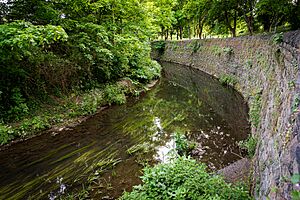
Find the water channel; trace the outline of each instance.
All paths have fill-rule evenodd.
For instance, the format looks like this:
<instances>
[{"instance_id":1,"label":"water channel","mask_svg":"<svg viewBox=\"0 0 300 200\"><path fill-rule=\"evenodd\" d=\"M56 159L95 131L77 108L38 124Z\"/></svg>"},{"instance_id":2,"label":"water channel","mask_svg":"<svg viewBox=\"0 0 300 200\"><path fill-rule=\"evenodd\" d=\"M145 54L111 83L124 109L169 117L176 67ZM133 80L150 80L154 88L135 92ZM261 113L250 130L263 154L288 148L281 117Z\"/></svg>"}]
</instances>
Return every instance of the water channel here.
<instances>
[{"instance_id":1,"label":"water channel","mask_svg":"<svg viewBox=\"0 0 300 200\"><path fill-rule=\"evenodd\" d=\"M58 199L62 193L70 193L82 187L86 181L92 183L93 190L92 195L94 199L114 199L121 195L124 190L130 190L132 186L140 183L139 177L144 163L164 162L168 155L169 149L174 146L173 132L184 132L189 139L197 142L197 146L192 155L200 161L206 163L212 171L220 169L239 159L242 151L238 148L237 142L247 138L249 131L249 125L247 119L247 106L239 93L228 87L222 85L216 80L201 71L184 66L168 63L163 63L164 70L162 79L152 90L141 96L129 98L128 103L120 106L113 106L98 113L79 125L56 133L49 133L15 144L10 147L0 151L0 199L6 200L29 199ZM138 153L141 149L143 153Z\"/></svg>"}]
</instances>

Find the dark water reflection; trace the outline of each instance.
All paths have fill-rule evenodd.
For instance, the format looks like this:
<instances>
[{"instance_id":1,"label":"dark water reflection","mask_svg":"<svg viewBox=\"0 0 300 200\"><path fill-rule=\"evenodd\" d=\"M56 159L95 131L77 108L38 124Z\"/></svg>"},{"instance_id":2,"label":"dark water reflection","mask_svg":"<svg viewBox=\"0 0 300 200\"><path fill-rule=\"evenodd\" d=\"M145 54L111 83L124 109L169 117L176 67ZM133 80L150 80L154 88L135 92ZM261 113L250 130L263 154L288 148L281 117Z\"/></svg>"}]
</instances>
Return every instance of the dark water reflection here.
<instances>
[{"instance_id":1,"label":"dark water reflection","mask_svg":"<svg viewBox=\"0 0 300 200\"><path fill-rule=\"evenodd\" d=\"M230 88L224 87L218 82L200 71L174 64L164 63L164 76L159 84L145 95L139 98L133 98L125 105L111 107L92 117L78 126L62 131L58 134L46 134L14 145L10 148L0 152L0 199L53 199L61 193L71 192L87 180L93 183L94 190L93 195L95 199L110 198L116 198L125 190L130 190L131 186L141 182L138 178L142 167L141 163L147 160L162 160L167 156L168 146L175 146L171 136L177 130L186 132L189 138L198 142L197 148L193 153L199 160L208 164L211 169L219 169L239 159L240 151L236 145L237 141L245 139L249 131L247 119L247 108L240 95ZM143 148L149 148L146 154L130 154L127 150L138 144Z\"/></svg>"}]
</instances>

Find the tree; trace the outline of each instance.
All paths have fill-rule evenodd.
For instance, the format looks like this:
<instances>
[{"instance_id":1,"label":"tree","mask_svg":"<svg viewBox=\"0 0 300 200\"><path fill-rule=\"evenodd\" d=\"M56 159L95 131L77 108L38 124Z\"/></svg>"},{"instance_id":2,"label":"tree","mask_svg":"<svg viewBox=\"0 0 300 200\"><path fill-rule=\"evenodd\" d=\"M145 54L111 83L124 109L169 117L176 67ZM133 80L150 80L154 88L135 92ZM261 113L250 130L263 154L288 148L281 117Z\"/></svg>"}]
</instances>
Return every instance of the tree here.
<instances>
[{"instance_id":1,"label":"tree","mask_svg":"<svg viewBox=\"0 0 300 200\"><path fill-rule=\"evenodd\" d=\"M292 9L292 0L261 0L257 3L256 7L257 11L257 19L263 26L264 31L269 31L269 32L273 30L276 31L276 30L279 25L283 24L288 21L288 16Z\"/></svg>"},{"instance_id":2,"label":"tree","mask_svg":"<svg viewBox=\"0 0 300 200\"><path fill-rule=\"evenodd\" d=\"M7 20L6 17L7 19L8 10L9 10L7 2L3 1L5 2L1 2L0 0L0 24L2 24Z\"/></svg>"},{"instance_id":3,"label":"tree","mask_svg":"<svg viewBox=\"0 0 300 200\"><path fill-rule=\"evenodd\" d=\"M169 29L170 31L173 27L174 22L176 21L175 17L175 13L173 10L173 9L177 2L173 0L154 0L154 4L156 7L155 11L154 9L155 15L155 22L160 28L160 33L161 37L165 37L165 39L167 39L169 35Z\"/></svg>"},{"instance_id":4,"label":"tree","mask_svg":"<svg viewBox=\"0 0 300 200\"><path fill-rule=\"evenodd\" d=\"M291 24L291 28L295 30L295 29L299 29L300 27L300 1L298 0L294 0L296 1L293 1L292 5L292 9L289 15L289 21Z\"/></svg>"},{"instance_id":5,"label":"tree","mask_svg":"<svg viewBox=\"0 0 300 200\"><path fill-rule=\"evenodd\" d=\"M209 24L213 29L215 25L217 28L221 28L223 34L227 32L223 30L229 30L232 36L236 38L236 30L238 18L241 16L240 13L239 0L225 0L221 1L217 0L212 0L210 9L209 10L209 16L208 14L209 20Z\"/></svg>"},{"instance_id":6,"label":"tree","mask_svg":"<svg viewBox=\"0 0 300 200\"><path fill-rule=\"evenodd\" d=\"M242 0L240 3L242 4L240 5L243 15L245 22L246 22L249 34L252 35L254 32L254 11L256 4L257 1L255 0Z\"/></svg>"},{"instance_id":7,"label":"tree","mask_svg":"<svg viewBox=\"0 0 300 200\"><path fill-rule=\"evenodd\" d=\"M206 0L189 0L184 6L184 7L183 11L186 13L187 17L188 20L192 20L194 22L195 26L195 35L197 35L201 40L204 25L207 19L209 5L210 1Z\"/></svg>"}]
</instances>

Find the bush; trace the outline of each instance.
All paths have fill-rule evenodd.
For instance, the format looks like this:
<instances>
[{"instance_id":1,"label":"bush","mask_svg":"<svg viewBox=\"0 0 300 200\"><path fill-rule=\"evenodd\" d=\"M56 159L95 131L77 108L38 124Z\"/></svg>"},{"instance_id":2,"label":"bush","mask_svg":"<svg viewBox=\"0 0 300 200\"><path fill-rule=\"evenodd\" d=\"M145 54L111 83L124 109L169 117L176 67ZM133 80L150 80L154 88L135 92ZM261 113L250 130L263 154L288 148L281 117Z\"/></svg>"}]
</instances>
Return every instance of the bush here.
<instances>
[{"instance_id":1,"label":"bush","mask_svg":"<svg viewBox=\"0 0 300 200\"><path fill-rule=\"evenodd\" d=\"M162 40L161 41L157 41L153 43L153 48L157 50L159 53L159 54L163 54L165 50L166 42Z\"/></svg>"},{"instance_id":2,"label":"bush","mask_svg":"<svg viewBox=\"0 0 300 200\"><path fill-rule=\"evenodd\" d=\"M141 177L143 184L135 187L131 193L125 192L120 199L123 200L135 200L137 199L141 200L152 199L173 199L210 200L238 200L251 199L246 189L241 186L234 186L225 182L222 177L216 175L210 174L206 172L206 165L197 163L194 159L180 157L168 163L159 164L152 168L148 167L144 168L144 175Z\"/></svg>"},{"instance_id":3,"label":"bush","mask_svg":"<svg viewBox=\"0 0 300 200\"><path fill-rule=\"evenodd\" d=\"M174 135L175 142L176 146L176 151L179 155L183 156L184 154L185 156L187 155L196 147L196 143L192 141L189 141L184 133L180 132L176 132Z\"/></svg>"},{"instance_id":4,"label":"bush","mask_svg":"<svg viewBox=\"0 0 300 200\"><path fill-rule=\"evenodd\" d=\"M114 104L112 103L118 104L122 104L126 102L126 98L125 93L122 87L117 84L108 84L110 85L106 85L104 89L104 97L105 101L109 104Z\"/></svg>"},{"instance_id":5,"label":"bush","mask_svg":"<svg viewBox=\"0 0 300 200\"><path fill-rule=\"evenodd\" d=\"M43 26L35 26L27 22L20 21L8 24L0 25L0 61L1 65L0 72L0 86L1 96L0 109L0 118L7 120L15 118L18 120L22 115L28 112L26 101L31 95L36 94L46 93L50 87L53 87L47 76L54 67L47 68L47 63L53 65L47 61L51 60L54 63L61 63L53 61L57 58L52 52L53 47L67 41L68 36L62 27L49 25ZM56 74L55 78L58 77L61 74ZM63 84L53 86L61 87ZM48 84L46 87L46 81Z\"/></svg>"},{"instance_id":6,"label":"bush","mask_svg":"<svg viewBox=\"0 0 300 200\"><path fill-rule=\"evenodd\" d=\"M14 132L12 128L10 126L4 125L0 123L0 145L6 144L9 141L14 138Z\"/></svg>"}]
</instances>

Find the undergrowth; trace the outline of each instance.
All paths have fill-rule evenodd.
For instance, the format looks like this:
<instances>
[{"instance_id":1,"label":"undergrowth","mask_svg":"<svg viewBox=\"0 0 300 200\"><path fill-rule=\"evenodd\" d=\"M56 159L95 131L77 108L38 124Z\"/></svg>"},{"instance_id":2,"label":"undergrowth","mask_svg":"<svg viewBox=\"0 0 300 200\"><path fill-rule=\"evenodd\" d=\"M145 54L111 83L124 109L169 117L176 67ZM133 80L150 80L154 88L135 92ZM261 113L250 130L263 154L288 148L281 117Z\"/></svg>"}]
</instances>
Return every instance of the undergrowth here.
<instances>
[{"instance_id":1,"label":"undergrowth","mask_svg":"<svg viewBox=\"0 0 300 200\"><path fill-rule=\"evenodd\" d=\"M60 98L58 103L50 105L44 105L22 119L15 123L8 124L0 123L0 144L3 145L16 138L24 138L46 129L47 129L54 125L68 123L73 119L80 116L85 116L90 115L96 113L101 106L115 104L122 104L126 102L126 95L131 95L135 90L130 91L125 87L117 83L115 84L108 84L102 87L97 88L87 91L69 95L69 96Z\"/></svg>"},{"instance_id":2,"label":"undergrowth","mask_svg":"<svg viewBox=\"0 0 300 200\"><path fill-rule=\"evenodd\" d=\"M168 163L162 163L152 167L146 167L144 170L144 174L141 178L143 183L142 185L135 186L132 192L125 192L119 200L133 200L140 199L138 200L155 199L180 199L203 200L242 200L251 199L247 190L247 189L240 185L232 185L225 182L222 177L217 175L208 173L204 164L200 164L195 160L185 157L179 157Z\"/></svg>"}]
</instances>

